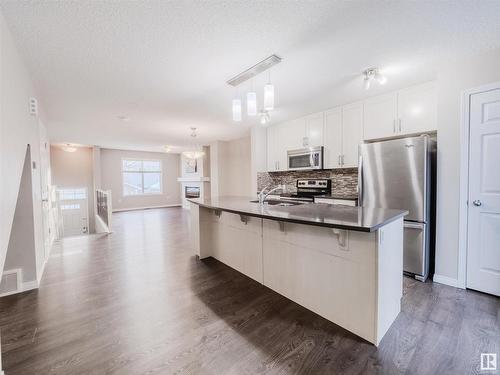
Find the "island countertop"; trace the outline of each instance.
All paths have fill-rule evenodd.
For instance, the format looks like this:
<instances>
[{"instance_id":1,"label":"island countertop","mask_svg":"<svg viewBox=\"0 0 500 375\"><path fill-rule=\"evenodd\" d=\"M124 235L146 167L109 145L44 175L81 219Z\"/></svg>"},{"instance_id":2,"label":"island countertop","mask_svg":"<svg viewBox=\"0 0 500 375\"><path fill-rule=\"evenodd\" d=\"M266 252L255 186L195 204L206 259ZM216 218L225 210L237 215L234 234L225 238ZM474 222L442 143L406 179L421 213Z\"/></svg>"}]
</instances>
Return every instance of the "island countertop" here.
<instances>
[{"instance_id":1,"label":"island countertop","mask_svg":"<svg viewBox=\"0 0 500 375\"><path fill-rule=\"evenodd\" d=\"M255 198L246 197L224 196L219 197L200 199L188 199L189 201L202 207L244 215L258 217L266 219L333 228L366 232L372 232L389 223L408 214L407 210L389 209L370 207L357 207L316 203L308 204L302 204L291 206L262 205L250 201L255 201Z\"/></svg>"}]
</instances>

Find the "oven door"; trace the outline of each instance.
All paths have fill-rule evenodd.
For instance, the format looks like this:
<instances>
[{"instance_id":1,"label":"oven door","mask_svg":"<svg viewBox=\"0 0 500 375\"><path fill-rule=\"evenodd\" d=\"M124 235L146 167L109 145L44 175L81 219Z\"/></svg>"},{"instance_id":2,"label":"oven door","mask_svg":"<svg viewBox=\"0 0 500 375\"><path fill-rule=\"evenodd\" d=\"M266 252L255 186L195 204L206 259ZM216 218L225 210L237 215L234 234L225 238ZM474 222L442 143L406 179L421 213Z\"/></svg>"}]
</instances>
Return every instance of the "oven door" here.
<instances>
[{"instance_id":1,"label":"oven door","mask_svg":"<svg viewBox=\"0 0 500 375\"><path fill-rule=\"evenodd\" d=\"M322 147L316 147L318 148L311 149L293 150L287 152L288 159L287 166L287 170L300 170L323 169L323 154Z\"/></svg>"}]
</instances>

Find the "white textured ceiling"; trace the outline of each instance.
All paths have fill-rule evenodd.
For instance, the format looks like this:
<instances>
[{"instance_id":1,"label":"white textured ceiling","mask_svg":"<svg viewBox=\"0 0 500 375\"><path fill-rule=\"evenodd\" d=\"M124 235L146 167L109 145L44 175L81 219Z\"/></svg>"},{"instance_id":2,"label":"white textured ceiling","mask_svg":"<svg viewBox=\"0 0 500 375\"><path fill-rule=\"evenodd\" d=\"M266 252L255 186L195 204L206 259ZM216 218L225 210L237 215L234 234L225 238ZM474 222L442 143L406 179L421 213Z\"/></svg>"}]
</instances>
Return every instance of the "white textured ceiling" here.
<instances>
[{"instance_id":1,"label":"white textured ceiling","mask_svg":"<svg viewBox=\"0 0 500 375\"><path fill-rule=\"evenodd\" d=\"M273 69L272 78L277 90L277 108L272 114L272 122L278 122L378 93L435 77L436 60L500 47L500 1L264 1L0 1L0 6L32 74L40 99L47 111L49 133L52 141L100 145L106 147L151 150L161 150L164 144L181 145L189 139L189 127L197 126L201 142L235 138L247 133L250 126L258 123L255 118L236 124L231 121L231 101L235 90L225 84L226 80L274 52L283 58L283 62ZM358 75L364 67L378 66L387 71L388 85L365 92ZM255 87L260 90L267 76L255 79ZM127 116L131 121L120 121L117 116Z\"/></svg>"}]
</instances>

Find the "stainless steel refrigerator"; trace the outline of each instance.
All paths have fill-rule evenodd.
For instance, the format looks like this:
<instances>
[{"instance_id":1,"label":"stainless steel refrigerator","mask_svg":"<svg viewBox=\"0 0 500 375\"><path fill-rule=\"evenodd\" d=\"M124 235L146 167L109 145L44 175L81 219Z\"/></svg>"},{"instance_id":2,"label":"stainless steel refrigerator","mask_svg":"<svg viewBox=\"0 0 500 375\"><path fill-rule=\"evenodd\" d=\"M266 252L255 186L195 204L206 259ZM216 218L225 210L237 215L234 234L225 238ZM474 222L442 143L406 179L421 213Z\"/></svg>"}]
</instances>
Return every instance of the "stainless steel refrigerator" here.
<instances>
[{"instance_id":1,"label":"stainless steel refrigerator","mask_svg":"<svg viewBox=\"0 0 500 375\"><path fill-rule=\"evenodd\" d=\"M415 136L361 144L359 159L359 187L360 205L365 206L400 209L406 209L410 213L405 217L404 226L404 271L421 281L425 281L429 274L429 263L431 243L434 230L434 187L436 145L435 138L428 135Z\"/></svg>"}]
</instances>

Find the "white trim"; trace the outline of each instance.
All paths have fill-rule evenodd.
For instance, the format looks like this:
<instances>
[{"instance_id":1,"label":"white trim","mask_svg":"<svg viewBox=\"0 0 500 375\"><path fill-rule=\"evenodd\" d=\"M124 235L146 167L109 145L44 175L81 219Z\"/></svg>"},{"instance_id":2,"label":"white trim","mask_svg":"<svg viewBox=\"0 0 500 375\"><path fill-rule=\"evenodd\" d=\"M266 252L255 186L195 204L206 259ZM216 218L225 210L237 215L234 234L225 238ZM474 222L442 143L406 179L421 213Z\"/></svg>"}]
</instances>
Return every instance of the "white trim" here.
<instances>
[{"instance_id":1,"label":"white trim","mask_svg":"<svg viewBox=\"0 0 500 375\"><path fill-rule=\"evenodd\" d=\"M39 284L37 280L32 280L34 281L22 282L21 287L21 292L23 292L39 288Z\"/></svg>"},{"instance_id":2,"label":"white trim","mask_svg":"<svg viewBox=\"0 0 500 375\"><path fill-rule=\"evenodd\" d=\"M445 276L434 274L433 277L433 282L450 286L454 287L461 288L459 279L456 279Z\"/></svg>"},{"instance_id":3,"label":"white trim","mask_svg":"<svg viewBox=\"0 0 500 375\"><path fill-rule=\"evenodd\" d=\"M467 206L469 191L468 183L469 181L469 152L470 142L469 138L470 130L470 96L474 94L500 89L500 82L495 82L463 91L461 101L460 134L460 154L459 197L459 234L458 257L458 278L454 279L438 275L434 275L434 279L443 280L442 284L452 285L450 282L457 281L455 286L460 288L465 289L467 285L467 263L468 219L468 204Z\"/></svg>"},{"instance_id":4,"label":"white trim","mask_svg":"<svg viewBox=\"0 0 500 375\"><path fill-rule=\"evenodd\" d=\"M194 177L187 176L189 177L178 177L177 180L179 182L184 182L182 183L189 182L210 182L210 177L200 177L192 176Z\"/></svg>"},{"instance_id":5,"label":"white trim","mask_svg":"<svg viewBox=\"0 0 500 375\"><path fill-rule=\"evenodd\" d=\"M175 204L165 205L153 206L137 207L129 208L125 208L113 209L112 213L113 212L119 212L128 211L141 210L152 209L163 208L178 207L182 206L182 203L177 203Z\"/></svg>"}]
</instances>

